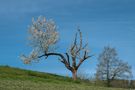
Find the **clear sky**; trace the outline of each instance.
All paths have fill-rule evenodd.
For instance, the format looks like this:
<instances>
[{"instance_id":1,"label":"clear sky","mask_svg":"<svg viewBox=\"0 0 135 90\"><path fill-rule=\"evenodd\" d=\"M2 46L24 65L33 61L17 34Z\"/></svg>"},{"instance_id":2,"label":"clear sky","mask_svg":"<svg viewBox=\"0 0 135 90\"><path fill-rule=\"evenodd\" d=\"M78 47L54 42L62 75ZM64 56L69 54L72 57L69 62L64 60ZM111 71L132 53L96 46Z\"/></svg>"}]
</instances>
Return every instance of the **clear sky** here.
<instances>
[{"instance_id":1,"label":"clear sky","mask_svg":"<svg viewBox=\"0 0 135 90\"><path fill-rule=\"evenodd\" d=\"M53 73L65 75L70 75L70 72L54 57L50 57L46 60L41 60L41 62L37 64L28 65L24 65L19 58L19 55L22 53L28 54L32 49L28 46L28 42L27 38L28 34L27 29L29 24L30 26L32 17L36 17L40 15L44 16L48 19L52 18L56 23L58 27L58 30L60 34L60 40L58 45L60 50L63 52L67 49L72 41L74 34L78 25L83 33L83 37L85 41L88 41L91 54L95 54L96 56L91 58L82 65L80 70L91 74L95 73L97 58L99 54L103 49L103 47L109 45L116 48L118 51L119 56L122 60L128 62L132 66L132 70L135 77L135 19L135 0L0 0L0 65L7 65L22 68L40 71Z\"/></svg>"}]
</instances>

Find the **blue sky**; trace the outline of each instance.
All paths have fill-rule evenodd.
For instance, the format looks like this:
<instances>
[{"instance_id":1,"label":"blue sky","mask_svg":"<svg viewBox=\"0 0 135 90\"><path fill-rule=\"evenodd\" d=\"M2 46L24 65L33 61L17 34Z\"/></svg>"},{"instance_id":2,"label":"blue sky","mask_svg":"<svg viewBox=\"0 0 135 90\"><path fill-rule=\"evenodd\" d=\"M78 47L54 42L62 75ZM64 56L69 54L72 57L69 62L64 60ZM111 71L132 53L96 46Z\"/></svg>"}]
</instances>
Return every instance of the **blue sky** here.
<instances>
[{"instance_id":1,"label":"blue sky","mask_svg":"<svg viewBox=\"0 0 135 90\"><path fill-rule=\"evenodd\" d=\"M102 51L104 46L110 45L118 50L119 56L122 60L128 62L132 67L133 73L135 76L135 60L134 62L135 57L134 52L135 54L135 0L0 0L0 65L8 65L28 69L40 71L53 73L65 75L71 75L69 71L54 57L49 57L48 60L41 60L41 62L37 64L24 65L19 58L19 55L22 53L28 54L31 50L31 48L27 46L28 42L27 38L28 34L27 32L28 28L28 24L30 26L32 17L36 17L40 15L44 16L48 19L53 18L56 23L58 27L58 30L60 34L60 41L58 45L60 50L63 52L68 48L76 31L77 26L80 26L80 28L83 33L83 37L85 41L88 41L90 50L91 50L91 54L95 54L96 56L91 58L82 65L80 71L84 71L91 74L95 72L98 54Z\"/></svg>"}]
</instances>

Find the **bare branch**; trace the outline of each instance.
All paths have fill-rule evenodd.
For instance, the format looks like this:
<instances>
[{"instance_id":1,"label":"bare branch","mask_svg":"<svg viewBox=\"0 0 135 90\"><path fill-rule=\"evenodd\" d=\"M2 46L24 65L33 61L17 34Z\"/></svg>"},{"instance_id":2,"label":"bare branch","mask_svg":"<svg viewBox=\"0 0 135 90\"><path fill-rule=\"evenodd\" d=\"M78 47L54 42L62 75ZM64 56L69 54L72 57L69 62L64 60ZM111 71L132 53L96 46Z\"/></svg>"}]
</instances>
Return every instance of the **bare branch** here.
<instances>
[{"instance_id":1,"label":"bare branch","mask_svg":"<svg viewBox=\"0 0 135 90\"><path fill-rule=\"evenodd\" d=\"M40 55L42 56L38 56L38 58L44 57L46 55Z\"/></svg>"},{"instance_id":2,"label":"bare branch","mask_svg":"<svg viewBox=\"0 0 135 90\"><path fill-rule=\"evenodd\" d=\"M70 66L70 59L69 61L70 57L69 59L69 54L67 53L65 53L67 57L67 61Z\"/></svg>"},{"instance_id":3,"label":"bare branch","mask_svg":"<svg viewBox=\"0 0 135 90\"><path fill-rule=\"evenodd\" d=\"M84 49L88 46L88 43L87 43L81 48Z\"/></svg>"},{"instance_id":4,"label":"bare branch","mask_svg":"<svg viewBox=\"0 0 135 90\"><path fill-rule=\"evenodd\" d=\"M61 62L70 70L73 68L71 67L70 66L68 62L67 62L65 57L60 53L45 53L45 56L48 56L46 57L54 55L55 56L59 56L61 58Z\"/></svg>"},{"instance_id":5,"label":"bare branch","mask_svg":"<svg viewBox=\"0 0 135 90\"><path fill-rule=\"evenodd\" d=\"M89 58L93 56L93 55L89 56L88 56L80 60L77 66L77 70L83 62Z\"/></svg>"},{"instance_id":6,"label":"bare branch","mask_svg":"<svg viewBox=\"0 0 135 90\"><path fill-rule=\"evenodd\" d=\"M61 53L45 53L45 57L46 55L47 57L51 55L52 57L52 55L61 57L62 61L63 59L65 63L66 59L65 58Z\"/></svg>"},{"instance_id":7,"label":"bare branch","mask_svg":"<svg viewBox=\"0 0 135 90\"><path fill-rule=\"evenodd\" d=\"M79 28L78 30L80 38L80 45L79 49L83 48L82 47L82 33Z\"/></svg>"},{"instance_id":8,"label":"bare branch","mask_svg":"<svg viewBox=\"0 0 135 90\"><path fill-rule=\"evenodd\" d=\"M73 51L77 44L77 33L76 33L73 46L71 46L71 53Z\"/></svg>"}]
</instances>

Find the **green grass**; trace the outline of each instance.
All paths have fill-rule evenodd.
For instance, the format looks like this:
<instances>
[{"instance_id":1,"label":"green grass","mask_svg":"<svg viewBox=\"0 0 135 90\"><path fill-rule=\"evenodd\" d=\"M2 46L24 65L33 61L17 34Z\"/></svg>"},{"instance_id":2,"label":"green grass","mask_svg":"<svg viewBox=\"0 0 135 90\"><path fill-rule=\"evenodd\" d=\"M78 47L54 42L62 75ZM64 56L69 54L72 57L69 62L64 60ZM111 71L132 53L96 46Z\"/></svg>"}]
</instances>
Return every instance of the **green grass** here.
<instances>
[{"instance_id":1,"label":"green grass","mask_svg":"<svg viewBox=\"0 0 135 90\"><path fill-rule=\"evenodd\" d=\"M20 69L16 68L12 68L7 66L0 66L0 90L130 90L128 89L112 88L101 87L95 86L89 83L87 83L83 81L74 81L70 78L56 75L52 74L39 72L27 70Z\"/></svg>"}]
</instances>

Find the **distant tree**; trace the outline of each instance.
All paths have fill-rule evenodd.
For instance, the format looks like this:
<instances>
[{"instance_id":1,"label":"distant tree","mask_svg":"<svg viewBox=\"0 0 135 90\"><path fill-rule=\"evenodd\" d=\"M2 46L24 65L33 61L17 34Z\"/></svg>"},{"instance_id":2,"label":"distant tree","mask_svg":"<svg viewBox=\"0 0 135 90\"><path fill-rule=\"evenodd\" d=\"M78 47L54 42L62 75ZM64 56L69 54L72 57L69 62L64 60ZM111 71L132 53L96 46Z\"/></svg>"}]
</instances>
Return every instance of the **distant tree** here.
<instances>
[{"instance_id":1,"label":"distant tree","mask_svg":"<svg viewBox=\"0 0 135 90\"><path fill-rule=\"evenodd\" d=\"M75 38L72 44L66 53L63 54L63 53L56 52L56 43L58 42L59 38L59 34L58 34L56 25L53 20L49 20L47 21L45 17L41 16L35 21L33 18L32 23L32 25L30 25L29 30L30 36L29 40L31 45L33 49L29 56L21 55L21 58L25 64L29 64L33 62L37 62L41 59L39 58L45 57L46 60L48 56L58 56L61 63L62 62L65 66L66 68L72 72L73 78L75 81L77 78L77 71L81 64L87 59L91 57L91 56L88 55L89 51L88 52L87 45L89 44L85 44L83 47L82 37L82 33L78 28L78 32L75 34Z\"/></svg>"},{"instance_id":2,"label":"distant tree","mask_svg":"<svg viewBox=\"0 0 135 90\"><path fill-rule=\"evenodd\" d=\"M110 86L111 82L115 79L124 79L130 77L132 73L131 70L131 66L128 65L128 63L124 62L117 57L117 53L115 49L116 48L112 48L108 46L106 48L105 46L103 52L99 55L98 62L99 60L97 67L96 75L97 79L102 80L106 80L107 83L106 83L108 87Z\"/></svg>"}]
</instances>

